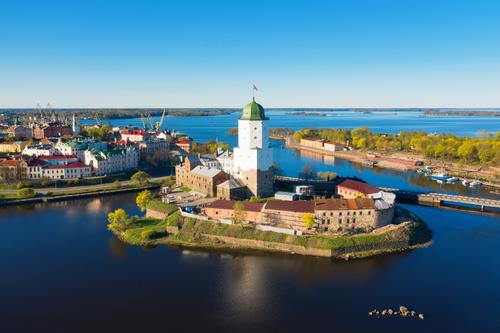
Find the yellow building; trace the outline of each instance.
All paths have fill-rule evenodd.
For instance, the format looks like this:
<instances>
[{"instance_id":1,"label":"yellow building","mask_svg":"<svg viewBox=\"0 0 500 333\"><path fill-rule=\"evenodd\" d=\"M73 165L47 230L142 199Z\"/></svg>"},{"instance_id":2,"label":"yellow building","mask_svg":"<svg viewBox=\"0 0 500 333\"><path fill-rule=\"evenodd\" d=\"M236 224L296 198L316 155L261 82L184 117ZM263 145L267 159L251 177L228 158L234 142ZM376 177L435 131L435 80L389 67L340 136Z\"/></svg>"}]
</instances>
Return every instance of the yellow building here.
<instances>
[{"instance_id":1,"label":"yellow building","mask_svg":"<svg viewBox=\"0 0 500 333\"><path fill-rule=\"evenodd\" d=\"M14 142L4 142L0 143L0 152L5 153L18 153L22 152L22 151L26 145L26 142L20 141L16 141Z\"/></svg>"}]
</instances>

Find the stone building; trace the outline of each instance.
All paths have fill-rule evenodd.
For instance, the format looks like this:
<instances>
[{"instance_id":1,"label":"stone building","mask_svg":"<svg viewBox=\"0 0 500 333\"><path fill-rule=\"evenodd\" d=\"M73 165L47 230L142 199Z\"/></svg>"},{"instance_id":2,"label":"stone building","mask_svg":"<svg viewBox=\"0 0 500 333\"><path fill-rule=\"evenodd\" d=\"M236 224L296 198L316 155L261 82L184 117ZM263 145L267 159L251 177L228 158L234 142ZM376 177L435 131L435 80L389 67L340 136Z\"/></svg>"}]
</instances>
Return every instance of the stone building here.
<instances>
[{"instance_id":1,"label":"stone building","mask_svg":"<svg viewBox=\"0 0 500 333\"><path fill-rule=\"evenodd\" d=\"M5 133L9 136L13 137L19 140L28 140L33 138L33 130L31 127L14 125L9 127L5 130Z\"/></svg>"},{"instance_id":2,"label":"stone building","mask_svg":"<svg viewBox=\"0 0 500 333\"><path fill-rule=\"evenodd\" d=\"M191 164L188 158L186 163L176 166L176 185L186 186L193 190L207 195L213 197L217 197L217 185L229 180L230 176L226 173L219 169L207 167L200 165Z\"/></svg>"},{"instance_id":3,"label":"stone building","mask_svg":"<svg viewBox=\"0 0 500 333\"><path fill-rule=\"evenodd\" d=\"M64 135L72 135L73 131L71 126L62 125L61 123L49 123L51 124L37 126L33 128L33 138L40 140L40 139L54 137L60 137Z\"/></svg>"},{"instance_id":4,"label":"stone building","mask_svg":"<svg viewBox=\"0 0 500 333\"><path fill-rule=\"evenodd\" d=\"M3 153L18 153L22 152L22 151L26 145L26 142L22 141L16 141L14 142L4 142L0 143L0 152Z\"/></svg>"},{"instance_id":5,"label":"stone building","mask_svg":"<svg viewBox=\"0 0 500 333\"><path fill-rule=\"evenodd\" d=\"M346 199L357 198L375 198L380 196L381 189L368 184L350 179L346 179L341 183L337 187L337 194L341 196Z\"/></svg>"},{"instance_id":6,"label":"stone building","mask_svg":"<svg viewBox=\"0 0 500 333\"><path fill-rule=\"evenodd\" d=\"M27 178L27 163L22 160L14 160L0 159L0 182L8 182L22 180Z\"/></svg>"},{"instance_id":7,"label":"stone building","mask_svg":"<svg viewBox=\"0 0 500 333\"><path fill-rule=\"evenodd\" d=\"M218 185L217 186L217 198L223 200L221 199L230 200L242 200L246 198L250 195L248 187L242 184L237 180L232 178Z\"/></svg>"},{"instance_id":8,"label":"stone building","mask_svg":"<svg viewBox=\"0 0 500 333\"><path fill-rule=\"evenodd\" d=\"M320 139L310 138L302 138L300 141L300 145L307 147L318 149L323 149L325 141Z\"/></svg>"},{"instance_id":9,"label":"stone building","mask_svg":"<svg viewBox=\"0 0 500 333\"><path fill-rule=\"evenodd\" d=\"M266 202L263 210L261 223L282 228L304 231L308 230L304 223L304 214L310 214L314 215L315 209L315 205L314 201L292 201L270 200Z\"/></svg>"},{"instance_id":10,"label":"stone building","mask_svg":"<svg viewBox=\"0 0 500 333\"><path fill-rule=\"evenodd\" d=\"M208 216L209 218L214 220L227 219L231 219L234 215L234 205L239 201L233 200L217 200L207 205L203 210L204 214ZM243 209L245 213L245 220L249 222L257 223L261 223L262 210L264 206L264 203L254 203L246 201L240 201L243 206Z\"/></svg>"},{"instance_id":11,"label":"stone building","mask_svg":"<svg viewBox=\"0 0 500 333\"><path fill-rule=\"evenodd\" d=\"M329 199L321 201L317 201L315 207L315 215L318 231L325 232L336 232L349 229L351 230L358 229L368 229L378 227L376 211L374 200L367 198L358 198L356 199Z\"/></svg>"}]
</instances>

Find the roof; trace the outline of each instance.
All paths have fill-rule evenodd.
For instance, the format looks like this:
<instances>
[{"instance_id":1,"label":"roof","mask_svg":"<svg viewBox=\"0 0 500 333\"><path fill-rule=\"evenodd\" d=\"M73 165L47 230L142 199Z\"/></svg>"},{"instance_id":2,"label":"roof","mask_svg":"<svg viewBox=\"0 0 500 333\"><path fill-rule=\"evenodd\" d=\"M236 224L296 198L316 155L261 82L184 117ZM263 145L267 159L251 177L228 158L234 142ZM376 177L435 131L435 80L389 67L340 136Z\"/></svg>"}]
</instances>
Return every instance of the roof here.
<instances>
[{"instance_id":1,"label":"roof","mask_svg":"<svg viewBox=\"0 0 500 333\"><path fill-rule=\"evenodd\" d=\"M120 134L131 135L145 135L146 133L145 131L141 130L122 130L121 129Z\"/></svg>"},{"instance_id":2,"label":"roof","mask_svg":"<svg viewBox=\"0 0 500 333\"><path fill-rule=\"evenodd\" d=\"M214 168L203 166L198 166L191 170L191 174L192 173L207 177L214 177L220 173L224 171L221 170L216 168Z\"/></svg>"},{"instance_id":3,"label":"roof","mask_svg":"<svg viewBox=\"0 0 500 333\"><path fill-rule=\"evenodd\" d=\"M39 158L50 160L62 160L67 159L78 158L77 155L71 154L73 155L48 155L42 156Z\"/></svg>"},{"instance_id":4,"label":"roof","mask_svg":"<svg viewBox=\"0 0 500 333\"><path fill-rule=\"evenodd\" d=\"M316 201L316 210L345 210L368 209L375 209L375 204L373 199L367 198L357 198L353 199L329 199L322 201Z\"/></svg>"},{"instance_id":5,"label":"roof","mask_svg":"<svg viewBox=\"0 0 500 333\"><path fill-rule=\"evenodd\" d=\"M21 160L2 160L1 162L0 160L0 164L1 166L12 167L19 167L23 161Z\"/></svg>"},{"instance_id":6,"label":"roof","mask_svg":"<svg viewBox=\"0 0 500 333\"><path fill-rule=\"evenodd\" d=\"M241 183L234 179L230 179L216 186L218 187L232 189L241 188L246 186L242 184Z\"/></svg>"},{"instance_id":7,"label":"roof","mask_svg":"<svg viewBox=\"0 0 500 333\"><path fill-rule=\"evenodd\" d=\"M31 166L44 166L48 164L46 161L36 158L28 161L28 165Z\"/></svg>"},{"instance_id":8,"label":"roof","mask_svg":"<svg viewBox=\"0 0 500 333\"><path fill-rule=\"evenodd\" d=\"M226 200L216 200L208 205L206 208L223 209L233 209L234 205L238 202L241 202L243 206L245 211L260 212L264 206L265 205L264 203L250 202L246 201Z\"/></svg>"},{"instance_id":9,"label":"roof","mask_svg":"<svg viewBox=\"0 0 500 333\"><path fill-rule=\"evenodd\" d=\"M266 204L265 207L266 210L272 210L285 211L305 213L314 213L314 207L315 205L313 201L306 201L302 200L296 201L269 200Z\"/></svg>"},{"instance_id":10,"label":"roof","mask_svg":"<svg viewBox=\"0 0 500 333\"><path fill-rule=\"evenodd\" d=\"M343 187L358 191L366 195L380 192L380 189L371 185L361 182L350 179L347 179L338 185L338 187Z\"/></svg>"},{"instance_id":11,"label":"roof","mask_svg":"<svg viewBox=\"0 0 500 333\"><path fill-rule=\"evenodd\" d=\"M243 120L264 120L268 119L265 115L264 108L259 104L255 102L255 99L253 99L252 102L248 103L243 109L242 115L240 119Z\"/></svg>"},{"instance_id":12,"label":"roof","mask_svg":"<svg viewBox=\"0 0 500 333\"><path fill-rule=\"evenodd\" d=\"M67 165L55 166L47 166L47 169L65 169L76 168L80 168L89 167L89 166L81 162L75 162Z\"/></svg>"}]
</instances>

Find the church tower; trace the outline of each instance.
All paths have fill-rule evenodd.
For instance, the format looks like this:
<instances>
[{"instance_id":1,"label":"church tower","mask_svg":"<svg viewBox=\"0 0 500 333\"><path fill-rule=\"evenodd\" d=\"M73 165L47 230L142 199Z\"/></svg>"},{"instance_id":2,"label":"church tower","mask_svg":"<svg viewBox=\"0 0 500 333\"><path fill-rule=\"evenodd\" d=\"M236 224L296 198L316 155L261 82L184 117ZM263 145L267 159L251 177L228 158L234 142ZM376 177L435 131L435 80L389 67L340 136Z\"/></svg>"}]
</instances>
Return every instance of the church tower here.
<instances>
[{"instance_id":1,"label":"church tower","mask_svg":"<svg viewBox=\"0 0 500 333\"><path fill-rule=\"evenodd\" d=\"M234 177L249 188L253 196L265 197L273 194L273 172L272 167L273 161L272 154L272 150L269 146L268 129L267 123L268 119L265 115L264 108L254 100L246 105L243 110L241 118L238 121L238 147L234 147L234 168L233 173Z\"/></svg>"}]
</instances>

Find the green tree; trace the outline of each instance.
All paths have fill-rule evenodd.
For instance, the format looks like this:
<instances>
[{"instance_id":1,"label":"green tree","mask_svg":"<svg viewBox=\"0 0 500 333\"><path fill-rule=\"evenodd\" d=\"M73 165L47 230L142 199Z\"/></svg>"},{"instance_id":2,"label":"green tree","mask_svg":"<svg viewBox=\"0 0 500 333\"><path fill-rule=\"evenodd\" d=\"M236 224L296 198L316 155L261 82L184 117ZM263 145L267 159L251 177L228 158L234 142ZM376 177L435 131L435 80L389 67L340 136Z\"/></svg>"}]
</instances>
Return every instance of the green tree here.
<instances>
[{"instance_id":1,"label":"green tree","mask_svg":"<svg viewBox=\"0 0 500 333\"><path fill-rule=\"evenodd\" d=\"M299 177L301 177L305 179L311 179L314 177L315 173L313 165L309 164L305 164L302 168L299 174Z\"/></svg>"},{"instance_id":2,"label":"green tree","mask_svg":"<svg viewBox=\"0 0 500 333\"><path fill-rule=\"evenodd\" d=\"M246 219L246 212L242 203L243 202L237 201L233 206L233 223L236 224L242 224Z\"/></svg>"},{"instance_id":3,"label":"green tree","mask_svg":"<svg viewBox=\"0 0 500 333\"><path fill-rule=\"evenodd\" d=\"M152 199L152 195L151 191L147 190L145 190L141 192L136 196L136 203L140 210L144 212L151 201Z\"/></svg>"},{"instance_id":4,"label":"green tree","mask_svg":"<svg viewBox=\"0 0 500 333\"><path fill-rule=\"evenodd\" d=\"M143 171L139 171L135 173L131 176L131 180L132 180L137 183L142 185L143 184L150 178L150 175Z\"/></svg>"},{"instance_id":5,"label":"green tree","mask_svg":"<svg viewBox=\"0 0 500 333\"><path fill-rule=\"evenodd\" d=\"M123 209L119 208L114 211L115 212L110 212L108 215L108 222L109 222L107 226L109 230L113 230L117 231L121 230L125 228L128 221L128 217L126 213Z\"/></svg>"},{"instance_id":6,"label":"green tree","mask_svg":"<svg viewBox=\"0 0 500 333\"><path fill-rule=\"evenodd\" d=\"M306 228L310 229L313 227L314 223L314 215L311 213L304 213L302 219L303 217L303 222Z\"/></svg>"},{"instance_id":7,"label":"green tree","mask_svg":"<svg viewBox=\"0 0 500 333\"><path fill-rule=\"evenodd\" d=\"M16 196L20 199L30 198L35 196L35 192L34 189L30 188L22 188L18 190L17 189Z\"/></svg>"}]
</instances>

